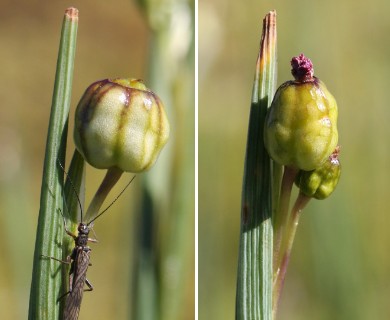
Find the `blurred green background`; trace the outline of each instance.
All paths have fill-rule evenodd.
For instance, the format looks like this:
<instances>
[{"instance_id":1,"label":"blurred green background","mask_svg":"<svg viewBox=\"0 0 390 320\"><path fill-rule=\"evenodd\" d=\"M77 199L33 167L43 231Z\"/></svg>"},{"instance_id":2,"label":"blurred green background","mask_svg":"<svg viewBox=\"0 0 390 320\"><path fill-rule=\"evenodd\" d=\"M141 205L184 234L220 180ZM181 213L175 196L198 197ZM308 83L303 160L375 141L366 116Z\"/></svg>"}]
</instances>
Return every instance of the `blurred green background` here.
<instances>
[{"instance_id":1,"label":"blurred green background","mask_svg":"<svg viewBox=\"0 0 390 320\"><path fill-rule=\"evenodd\" d=\"M146 18L133 0L121 0L109 2L88 0L82 1L19 1L1 0L0 25L0 59L1 63L0 94L2 103L0 109L0 253L0 319L26 319L27 315L36 227L38 218L41 181L46 138L63 14L67 7L76 6L79 10L79 23L72 96L67 156L67 166L74 150L72 135L74 110L82 94L89 84L99 79L121 77L133 77L147 80L150 76L149 63L152 41L152 34ZM176 122L194 124L193 81L188 91L188 79L194 79L193 52L188 54L192 40L191 21L187 21L189 30L185 30L174 39L181 49L182 56L174 55L175 75L183 76L185 84L179 98L169 97L155 89L163 101L168 100L175 103L167 113L171 123L171 139L151 172L162 170L161 163L169 161L168 167L179 168L171 172L165 192L170 198L164 200L166 207L179 210L171 213L191 223L182 233L188 230L180 239L185 240L181 246L187 249L186 260L176 256L168 256L169 274L164 273L167 269L159 253L155 252L155 259L160 261L158 281L175 281L175 271L182 270L178 278L183 284L184 292L180 292L180 308L177 319L193 319L194 307L194 129L190 124L185 132ZM99 244L92 244L91 261L93 265L88 271L88 278L96 290L85 294L79 319L128 319L134 307L136 298L132 286L134 282L132 271L136 262L135 237L139 236L136 216L142 199L140 188L143 175L139 176L115 205L94 225ZM105 172L87 167L86 204L87 206L102 179ZM133 175L126 173L105 202L111 202ZM159 247L160 235L167 231L158 229L154 237L155 247ZM191 1L181 1L182 10L187 2L191 7ZM169 216L159 219L167 223ZM180 205L180 199L184 199L186 205ZM184 180L188 188L181 187ZM177 139L176 130L182 133ZM168 228L178 228L176 223ZM168 87L173 92L178 88ZM180 103L188 100L193 103Z\"/></svg>"},{"instance_id":2,"label":"blurred green background","mask_svg":"<svg viewBox=\"0 0 390 320\"><path fill-rule=\"evenodd\" d=\"M369 1L253 1L199 0L199 319L233 319L235 310L235 293L240 216L240 203L243 168L252 84L259 45L263 18L268 11L276 8L278 24L278 85L292 78L289 63L292 57L303 53L313 60L316 75L323 80L338 101L342 173L340 183L334 194L326 201L312 201L304 211L298 231L281 301L279 319L322 319L345 320L388 319L390 314L390 255L388 247L390 243L389 190L390 137L389 78L390 65L389 18L390 3L383 0Z\"/></svg>"}]
</instances>

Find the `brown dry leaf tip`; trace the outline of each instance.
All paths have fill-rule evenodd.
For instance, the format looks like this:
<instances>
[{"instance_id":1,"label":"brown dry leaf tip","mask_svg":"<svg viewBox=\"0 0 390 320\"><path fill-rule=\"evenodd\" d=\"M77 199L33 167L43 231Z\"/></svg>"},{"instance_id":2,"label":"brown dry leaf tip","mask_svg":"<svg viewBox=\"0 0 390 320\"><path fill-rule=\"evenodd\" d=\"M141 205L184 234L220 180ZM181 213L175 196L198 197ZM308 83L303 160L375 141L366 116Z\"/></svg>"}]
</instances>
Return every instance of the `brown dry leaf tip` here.
<instances>
[{"instance_id":1,"label":"brown dry leaf tip","mask_svg":"<svg viewBox=\"0 0 390 320\"><path fill-rule=\"evenodd\" d=\"M271 11L267 14L263 20L264 21L269 21L269 24L274 25L276 22L276 10L273 10Z\"/></svg>"},{"instance_id":2,"label":"brown dry leaf tip","mask_svg":"<svg viewBox=\"0 0 390 320\"><path fill-rule=\"evenodd\" d=\"M310 59L304 56L304 54L301 54L297 57L293 57L291 61L291 64L292 68L291 72L294 77L296 81L303 82L312 81L313 79L314 72L313 65Z\"/></svg>"},{"instance_id":3,"label":"brown dry leaf tip","mask_svg":"<svg viewBox=\"0 0 390 320\"><path fill-rule=\"evenodd\" d=\"M70 7L66 9L65 14L70 20L77 20L78 18L78 13L79 13L78 9L73 7Z\"/></svg>"},{"instance_id":4,"label":"brown dry leaf tip","mask_svg":"<svg viewBox=\"0 0 390 320\"><path fill-rule=\"evenodd\" d=\"M257 64L262 70L268 62L269 64L271 58L273 49L276 43L276 11L274 10L268 13L263 20L263 29L261 38L259 54Z\"/></svg>"},{"instance_id":5,"label":"brown dry leaf tip","mask_svg":"<svg viewBox=\"0 0 390 320\"><path fill-rule=\"evenodd\" d=\"M276 23L276 11L274 10L275 11L270 11L265 17L263 20L263 32L264 34L268 34L270 29L273 34L274 34ZM269 35L268 36L269 38Z\"/></svg>"}]
</instances>

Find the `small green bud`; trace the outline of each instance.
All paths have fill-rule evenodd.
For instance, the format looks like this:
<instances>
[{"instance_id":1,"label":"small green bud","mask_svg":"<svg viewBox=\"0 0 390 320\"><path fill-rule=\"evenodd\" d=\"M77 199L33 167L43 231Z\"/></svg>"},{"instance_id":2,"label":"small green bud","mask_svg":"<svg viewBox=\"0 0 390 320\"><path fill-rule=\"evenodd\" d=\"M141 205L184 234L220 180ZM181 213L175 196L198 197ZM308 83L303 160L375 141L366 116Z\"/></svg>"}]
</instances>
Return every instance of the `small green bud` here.
<instances>
[{"instance_id":1,"label":"small green bud","mask_svg":"<svg viewBox=\"0 0 390 320\"><path fill-rule=\"evenodd\" d=\"M336 101L327 89L323 82L313 76L313 69L311 61L302 55L292 59L292 72L296 80L286 82L279 87L266 116L264 136L266 149L272 158L279 164L308 171L317 168L323 163L336 147L338 142L337 119L338 114Z\"/></svg>"},{"instance_id":2,"label":"small green bud","mask_svg":"<svg viewBox=\"0 0 390 320\"><path fill-rule=\"evenodd\" d=\"M306 171L300 170L296 178L295 183L299 188L302 193L309 197L313 197L320 200L327 198L333 192L337 185L340 177L341 169L338 157L339 153L339 146L335 150L322 165L320 168L310 171Z\"/></svg>"},{"instance_id":3,"label":"small green bud","mask_svg":"<svg viewBox=\"0 0 390 320\"><path fill-rule=\"evenodd\" d=\"M169 125L163 105L158 96L148 89L141 80L131 79L105 79L94 83L89 86L82 97L76 109L75 118L74 138L77 149L92 166L101 169L107 169L115 167L128 172L141 172L149 169L155 162L161 150L168 140L169 134Z\"/></svg>"}]
</instances>

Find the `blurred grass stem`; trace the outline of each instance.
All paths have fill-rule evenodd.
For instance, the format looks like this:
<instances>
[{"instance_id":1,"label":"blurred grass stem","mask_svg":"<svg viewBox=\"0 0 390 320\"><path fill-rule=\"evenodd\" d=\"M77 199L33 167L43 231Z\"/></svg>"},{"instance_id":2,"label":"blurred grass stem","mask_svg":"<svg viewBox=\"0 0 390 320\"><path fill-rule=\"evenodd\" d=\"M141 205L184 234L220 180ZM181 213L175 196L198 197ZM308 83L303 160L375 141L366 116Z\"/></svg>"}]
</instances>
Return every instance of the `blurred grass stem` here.
<instances>
[{"instance_id":1,"label":"blurred grass stem","mask_svg":"<svg viewBox=\"0 0 390 320\"><path fill-rule=\"evenodd\" d=\"M193 307L193 300L189 303L188 294L193 286L192 271L193 267L194 211L194 177L193 173L194 163L194 63L194 26L194 7L191 0L164 0L157 2L150 0L138 0L151 30L151 36L148 75L149 87L158 93L165 105L172 133L168 142L155 165L144 177L142 206L139 212L137 231L137 252L133 287L136 298L133 313L134 319L156 320L179 320L187 317L189 312L188 306Z\"/></svg>"}]
</instances>

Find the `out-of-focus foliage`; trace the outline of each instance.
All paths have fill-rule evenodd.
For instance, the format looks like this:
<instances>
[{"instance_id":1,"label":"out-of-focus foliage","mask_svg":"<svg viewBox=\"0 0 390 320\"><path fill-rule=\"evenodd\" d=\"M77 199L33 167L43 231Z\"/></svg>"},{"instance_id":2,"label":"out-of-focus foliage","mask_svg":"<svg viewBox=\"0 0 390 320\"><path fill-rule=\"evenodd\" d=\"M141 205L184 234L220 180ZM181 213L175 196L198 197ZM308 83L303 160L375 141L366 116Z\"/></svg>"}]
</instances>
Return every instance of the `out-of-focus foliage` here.
<instances>
[{"instance_id":1,"label":"out-of-focus foliage","mask_svg":"<svg viewBox=\"0 0 390 320\"><path fill-rule=\"evenodd\" d=\"M325 82L337 101L339 108L339 143L342 149L341 159L343 170L339 185L327 201L313 201L305 208L298 230L281 302L279 319L321 319L348 320L385 319L389 316L390 280L388 274L390 259L388 251L390 218L388 214L390 149L388 145L390 127L387 123L390 113L388 94L390 62L390 45L388 41L390 26L388 15L390 4L383 0L375 0L371 2L339 1L332 0L321 2L299 0L295 1L240 1L199 0L199 315L199 319L232 319L234 315L242 175L254 68L260 40L262 18L269 10L276 9L278 22L278 85L291 78L289 60L302 52L313 60L315 75Z\"/></svg>"},{"instance_id":2,"label":"out-of-focus foliage","mask_svg":"<svg viewBox=\"0 0 390 320\"><path fill-rule=\"evenodd\" d=\"M99 2L88 0L76 3L70 1L44 2L35 0L16 2L3 0L0 16L1 62L0 95L2 99L0 111L0 248L2 255L0 266L0 319L25 319L27 314L36 226L39 208L39 197L44 153L62 19L66 8L73 5L79 9L79 22L69 132L73 132L73 118L75 108L86 87L94 81L106 78L129 77L146 79L150 34L145 20L136 4L128 0L109 2ZM92 244L91 265L88 271L88 278L94 286L94 291L84 295L80 319L127 319L134 301L131 295L134 235L133 218L135 214L128 205L140 201L137 178L116 204L101 219L97 220L94 227L99 244ZM87 166L86 201L87 206L104 174ZM111 202L133 175L124 174L120 182L111 192L106 202ZM67 166L73 153L73 138L69 135ZM193 280L189 278L189 297L193 291ZM188 307L194 299L189 298Z\"/></svg>"}]
</instances>

